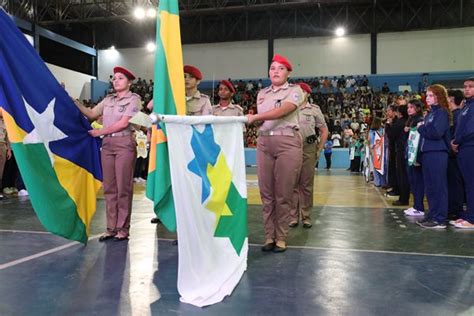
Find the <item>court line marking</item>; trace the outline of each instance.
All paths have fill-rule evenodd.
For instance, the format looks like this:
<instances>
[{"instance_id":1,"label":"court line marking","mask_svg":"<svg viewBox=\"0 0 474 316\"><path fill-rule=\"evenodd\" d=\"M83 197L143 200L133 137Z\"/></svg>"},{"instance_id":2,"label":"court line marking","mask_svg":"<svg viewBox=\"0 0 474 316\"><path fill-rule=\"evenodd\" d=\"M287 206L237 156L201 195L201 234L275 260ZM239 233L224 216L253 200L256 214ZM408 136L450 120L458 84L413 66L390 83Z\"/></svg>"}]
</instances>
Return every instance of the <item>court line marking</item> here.
<instances>
[{"instance_id":1,"label":"court line marking","mask_svg":"<svg viewBox=\"0 0 474 316\"><path fill-rule=\"evenodd\" d=\"M327 251L346 252L368 253L389 254L399 255L422 256L445 257L459 258L470 259L474 259L474 256L459 255L441 254L420 253L414 252L403 252L395 251L375 250L361 249L343 248L329 248L325 247L303 246L287 246L288 248L293 249L323 250ZM171 242L177 239L162 238L158 238L159 241L167 241ZM261 244L255 244L249 243L249 246L254 247L261 247Z\"/></svg>"},{"instance_id":2,"label":"court line marking","mask_svg":"<svg viewBox=\"0 0 474 316\"><path fill-rule=\"evenodd\" d=\"M0 229L0 233L19 233L36 234L51 234L50 232L42 231L34 231L16 230L8 230Z\"/></svg>"},{"instance_id":3,"label":"court line marking","mask_svg":"<svg viewBox=\"0 0 474 316\"><path fill-rule=\"evenodd\" d=\"M32 260L49 255L50 254L58 252L76 245L81 245L81 243L74 241L61 246L56 247L51 249L40 252L29 256L14 260L0 265L0 271ZM102 234L98 234L89 238L89 241L99 238Z\"/></svg>"}]
</instances>

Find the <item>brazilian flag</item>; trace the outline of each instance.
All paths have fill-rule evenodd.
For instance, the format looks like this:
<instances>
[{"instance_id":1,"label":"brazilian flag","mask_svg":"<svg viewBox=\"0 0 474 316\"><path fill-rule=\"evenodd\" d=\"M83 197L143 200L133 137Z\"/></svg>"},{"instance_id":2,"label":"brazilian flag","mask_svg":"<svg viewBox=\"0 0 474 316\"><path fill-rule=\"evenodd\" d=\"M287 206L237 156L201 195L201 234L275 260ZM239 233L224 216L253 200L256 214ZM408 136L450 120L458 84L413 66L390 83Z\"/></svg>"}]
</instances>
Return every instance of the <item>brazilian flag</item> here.
<instances>
[{"instance_id":1,"label":"brazilian flag","mask_svg":"<svg viewBox=\"0 0 474 316\"><path fill-rule=\"evenodd\" d=\"M186 111L183 62L179 16L179 9L178 0L160 0L157 18L156 47L153 102L154 106L154 112L158 114L185 115ZM154 211L168 230L176 232L176 222L175 209L172 192L167 140L165 127L162 122L152 127L152 135L150 147L149 172L147 181L146 196L154 202Z\"/></svg>"}]
</instances>

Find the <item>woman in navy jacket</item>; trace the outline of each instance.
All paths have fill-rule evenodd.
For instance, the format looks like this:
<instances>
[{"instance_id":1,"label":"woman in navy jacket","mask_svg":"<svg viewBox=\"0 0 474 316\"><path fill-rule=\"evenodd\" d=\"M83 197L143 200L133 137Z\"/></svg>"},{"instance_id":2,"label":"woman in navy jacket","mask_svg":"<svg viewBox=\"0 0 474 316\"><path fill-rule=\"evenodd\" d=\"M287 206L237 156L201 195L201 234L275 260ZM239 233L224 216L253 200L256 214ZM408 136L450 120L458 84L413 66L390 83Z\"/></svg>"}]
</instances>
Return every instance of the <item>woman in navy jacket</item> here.
<instances>
[{"instance_id":1,"label":"woman in navy jacket","mask_svg":"<svg viewBox=\"0 0 474 316\"><path fill-rule=\"evenodd\" d=\"M446 228L446 222L448 210L448 195L447 172L448 155L450 143L449 123L451 115L448 102L446 89L440 85L432 85L427 89L426 100L429 110L423 122L420 122L418 128L421 138L421 152L422 170L425 187L425 192L428 200L429 208L429 214L421 221L417 221L417 224L424 228L431 228L435 229Z\"/></svg>"},{"instance_id":2,"label":"woman in navy jacket","mask_svg":"<svg viewBox=\"0 0 474 316\"><path fill-rule=\"evenodd\" d=\"M425 193L422 170L421 165L417 162L421 161L418 152L417 157L415 164L407 167L408 173L408 178L410 183L410 187L413 194L414 200L414 206L404 210L404 214L408 216L425 216L425 211L423 202ZM416 128L419 123L423 121L423 106L422 102L416 99L413 99L408 102L407 111L409 117L406 124L405 132L409 133L411 128Z\"/></svg>"},{"instance_id":3,"label":"woman in navy jacket","mask_svg":"<svg viewBox=\"0 0 474 316\"><path fill-rule=\"evenodd\" d=\"M465 184L465 188L467 204L467 210L459 221L454 222L454 226L457 228L466 229L474 229L474 152L474 78L469 78L464 83L464 90L465 104L459 116L454 139L452 142L452 150L458 153L457 155L458 162Z\"/></svg>"}]
</instances>

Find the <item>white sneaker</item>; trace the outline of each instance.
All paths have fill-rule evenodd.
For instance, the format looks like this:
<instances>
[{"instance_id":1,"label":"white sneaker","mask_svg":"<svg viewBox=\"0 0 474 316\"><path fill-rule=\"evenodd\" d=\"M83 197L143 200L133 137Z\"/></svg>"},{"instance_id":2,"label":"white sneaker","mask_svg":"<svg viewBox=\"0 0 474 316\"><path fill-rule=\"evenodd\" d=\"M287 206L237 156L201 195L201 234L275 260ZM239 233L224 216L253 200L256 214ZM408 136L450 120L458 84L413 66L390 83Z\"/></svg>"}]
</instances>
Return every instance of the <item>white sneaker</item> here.
<instances>
[{"instance_id":1,"label":"white sneaker","mask_svg":"<svg viewBox=\"0 0 474 316\"><path fill-rule=\"evenodd\" d=\"M29 194L27 190L23 189L18 192L18 196L29 196Z\"/></svg>"},{"instance_id":2,"label":"white sneaker","mask_svg":"<svg viewBox=\"0 0 474 316\"><path fill-rule=\"evenodd\" d=\"M404 211L404 212L406 216L424 216L424 212L416 210L417 209L412 208L410 209Z\"/></svg>"},{"instance_id":3,"label":"white sneaker","mask_svg":"<svg viewBox=\"0 0 474 316\"><path fill-rule=\"evenodd\" d=\"M405 215L406 214L414 210L416 210L412 207L409 208L404 210Z\"/></svg>"},{"instance_id":4,"label":"white sneaker","mask_svg":"<svg viewBox=\"0 0 474 316\"><path fill-rule=\"evenodd\" d=\"M13 192L11 188L7 187L6 186L3 190L3 193L9 195L7 194L12 194Z\"/></svg>"}]
</instances>

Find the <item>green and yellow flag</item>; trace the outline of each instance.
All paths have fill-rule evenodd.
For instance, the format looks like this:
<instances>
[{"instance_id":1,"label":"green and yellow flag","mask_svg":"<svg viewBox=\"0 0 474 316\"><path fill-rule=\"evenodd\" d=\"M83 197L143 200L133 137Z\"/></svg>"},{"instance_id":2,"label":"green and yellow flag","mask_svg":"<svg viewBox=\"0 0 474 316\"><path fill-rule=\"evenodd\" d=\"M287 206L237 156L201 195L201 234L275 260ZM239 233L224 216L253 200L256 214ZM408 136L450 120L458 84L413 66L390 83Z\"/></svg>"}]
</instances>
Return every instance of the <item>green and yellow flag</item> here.
<instances>
[{"instance_id":1,"label":"green and yellow flag","mask_svg":"<svg viewBox=\"0 0 474 316\"><path fill-rule=\"evenodd\" d=\"M59 84L40 57L8 15L0 7L0 107L17 163L30 197L32 206L40 221L47 231L85 244L88 240L90 223L96 209L96 194L101 185L102 175L98 142L88 134L90 125L75 106L71 98Z\"/></svg>"},{"instance_id":2,"label":"green and yellow flag","mask_svg":"<svg viewBox=\"0 0 474 316\"><path fill-rule=\"evenodd\" d=\"M185 94L182 52L178 0L160 0L159 5L157 19L156 46L153 102L154 106L153 112L160 114L185 115ZM153 127L150 147L149 170L146 192L146 196L154 201L154 211L168 230L176 231L176 223L175 210L171 185L167 139L165 125L161 122Z\"/></svg>"}]
</instances>

